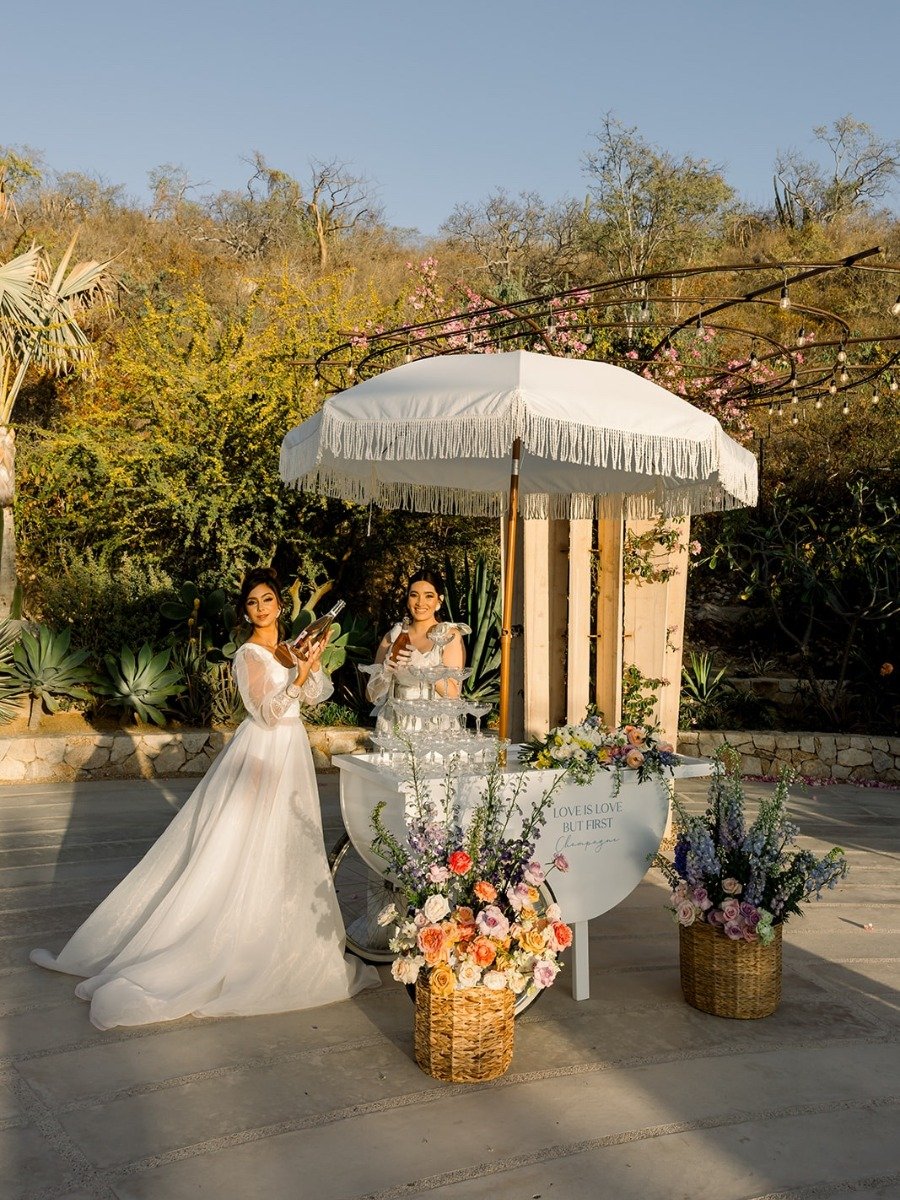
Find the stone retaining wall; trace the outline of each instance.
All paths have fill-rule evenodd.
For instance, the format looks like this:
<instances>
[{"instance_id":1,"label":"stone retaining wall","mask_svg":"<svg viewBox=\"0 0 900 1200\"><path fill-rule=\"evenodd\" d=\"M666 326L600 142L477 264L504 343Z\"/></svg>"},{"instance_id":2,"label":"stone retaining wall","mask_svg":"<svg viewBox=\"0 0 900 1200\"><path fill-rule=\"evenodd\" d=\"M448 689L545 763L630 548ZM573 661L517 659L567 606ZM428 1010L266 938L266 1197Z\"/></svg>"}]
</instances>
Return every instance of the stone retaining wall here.
<instances>
[{"instance_id":1,"label":"stone retaining wall","mask_svg":"<svg viewBox=\"0 0 900 1200\"><path fill-rule=\"evenodd\" d=\"M123 730L109 733L37 736L26 733L0 739L0 783L80 780L110 778L141 778L202 776L233 734L232 730L133 731ZM322 770L331 768L331 755L368 749L368 730L355 728L311 727L308 731L316 768Z\"/></svg>"},{"instance_id":2,"label":"stone retaining wall","mask_svg":"<svg viewBox=\"0 0 900 1200\"><path fill-rule=\"evenodd\" d=\"M143 731L122 730L95 734L37 736L27 733L0 739L0 783L120 778L186 777L203 775L233 733L221 730ZM822 779L900 781L900 738L832 734L729 731L681 731L678 737L678 750L689 756L709 756L726 740L741 753L743 772L752 775L776 774L782 764L791 765L799 774ZM368 749L369 730L349 727L309 727L308 732L317 770L330 769L332 754L351 753Z\"/></svg>"},{"instance_id":3,"label":"stone retaining wall","mask_svg":"<svg viewBox=\"0 0 900 1200\"><path fill-rule=\"evenodd\" d=\"M677 749L689 756L710 756L725 740L741 753L743 773L750 775L775 775L783 764L790 766L799 774L815 778L839 780L882 780L888 782L900 782L900 738L807 732L679 731Z\"/></svg>"}]
</instances>

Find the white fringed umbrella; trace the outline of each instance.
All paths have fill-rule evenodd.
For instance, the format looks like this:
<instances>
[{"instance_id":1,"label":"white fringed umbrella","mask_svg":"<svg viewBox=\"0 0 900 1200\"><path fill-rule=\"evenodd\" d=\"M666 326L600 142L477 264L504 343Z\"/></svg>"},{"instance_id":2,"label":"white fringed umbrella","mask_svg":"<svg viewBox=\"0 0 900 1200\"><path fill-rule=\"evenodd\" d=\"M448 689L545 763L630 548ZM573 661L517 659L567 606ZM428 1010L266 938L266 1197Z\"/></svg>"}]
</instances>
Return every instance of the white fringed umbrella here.
<instances>
[{"instance_id":1,"label":"white fringed umbrella","mask_svg":"<svg viewBox=\"0 0 900 1200\"><path fill-rule=\"evenodd\" d=\"M423 359L385 372L328 399L320 412L288 433L281 446L280 471L284 482L299 489L380 507L472 515L508 515L502 635L500 735L508 734L509 647L517 515L576 519L603 515L642 518L683 515L756 504L757 468L755 457L723 432L717 420L642 376L611 364L516 351L493 354L451 355Z\"/></svg>"}]
</instances>

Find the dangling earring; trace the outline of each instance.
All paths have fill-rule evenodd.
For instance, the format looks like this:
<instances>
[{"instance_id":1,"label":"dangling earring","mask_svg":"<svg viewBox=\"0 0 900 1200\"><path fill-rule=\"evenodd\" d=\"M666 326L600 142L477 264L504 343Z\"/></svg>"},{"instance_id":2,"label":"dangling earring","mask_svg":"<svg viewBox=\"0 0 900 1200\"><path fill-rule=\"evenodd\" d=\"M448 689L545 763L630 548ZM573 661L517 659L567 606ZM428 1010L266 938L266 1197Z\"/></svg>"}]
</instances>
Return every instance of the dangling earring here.
<instances>
[{"instance_id":1,"label":"dangling earring","mask_svg":"<svg viewBox=\"0 0 900 1200\"><path fill-rule=\"evenodd\" d=\"M248 624L252 623L251 622L249 616L245 613L243 616L243 621Z\"/></svg>"}]
</instances>

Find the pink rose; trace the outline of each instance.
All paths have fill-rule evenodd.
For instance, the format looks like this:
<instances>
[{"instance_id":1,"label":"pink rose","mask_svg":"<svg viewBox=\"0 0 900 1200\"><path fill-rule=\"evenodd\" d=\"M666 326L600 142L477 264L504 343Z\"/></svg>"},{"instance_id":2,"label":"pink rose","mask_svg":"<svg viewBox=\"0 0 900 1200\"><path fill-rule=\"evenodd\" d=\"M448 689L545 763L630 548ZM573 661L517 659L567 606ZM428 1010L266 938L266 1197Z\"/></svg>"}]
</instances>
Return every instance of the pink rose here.
<instances>
[{"instance_id":1,"label":"pink rose","mask_svg":"<svg viewBox=\"0 0 900 1200\"><path fill-rule=\"evenodd\" d=\"M542 865L537 861L531 861L526 866L523 872L523 877L525 881L532 885L537 886L544 882L545 874Z\"/></svg>"},{"instance_id":2,"label":"pink rose","mask_svg":"<svg viewBox=\"0 0 900 1200\"><path fill-rule=\"evenodd\" d=\"M693 924L696 918L696 909L694 904L688 900L684 900L677 906L676 913L677 918L680 924L684 926L689 926Z\"/></svg>"},{"instance_id":3,"label":"pink rose","mask_svg":"<svg viewBox=\"0 0 900 1200\"><path fill-rule=\"evenodd\" d=\"M722 902L720 908L726 923L731 922L737 922L741 915L739 902L735 899L729 899Z\"/></svg>"},{"instance_id":4,"label":"pink rose","mask_svg":"<svg viewBox=\"0 0 900 1200\"><path fill-rule=\"evenodd\" d=\"M553 859L553 866L562 873L569 871L569 863L566 857L561 853L557 853Z\"/></svg>"},{"instance_id":5,"label":"pink rose","mask_svg":"<svg viewBox=\"0 0 900 1200\"><path fill-rule=\"evenodd\" d=\"M742 883L730 876L722 881L722 887L726 895L735 896L740 895L743 889Z\"/></svg>"},{"instance_id":6,"label":"pink rose","mask_svg":"<svg viewBox=\"0 0 900 1200\"><path fill-rule=\"evenodd\" d=\"M438 884L446 882L450 877L450 871L447 867L434 864L429 869L427 875L428 880L433 883Z\"/></svg>"},{"instance_id":7,"label":"pink rose","mask_svg":"<svg viewBox=\"0 0 900 1200\"><path fill-rule=\"evenodd\" d=\"M742 925L736 922L726 921L724 928L726 935L733 940L743 940L743 929Z\"/></svg>"},{"instance_id":8,"label":"pink rose","mask_svg":"<svg viewBox=\"0 0 900 1200\"><path fill-rule=\"evenodd\" d=\"M629 768L636 769L640 767L644 761L644 755L639 749L633 747L626 753L625 760L626 764Z\"/></svg>"},{"instance_id":9,"label":"pink rose","mask_svg":"<svg viewBox=\"0 0 900 1200\"><path fill-rule=\"evenodd\" d=\"M482 935L494 938L499 940L507 936L510 929L510 923L501 910L496 905L489 905L477 914L476 923L478 930Z\"/></svg>"},{"instance_id":10,"label":"pink rose","mask_svg":"<svg viewBox=\"0 0 900 1200\"><path fill-rule=\"evenodd\" d=\"M551 986L555 979L558 969L555 964L544 959L540 959L535 962L533 969L533 978L536 985L540 988L545 988Z\"/></svg>"}]
</instances>

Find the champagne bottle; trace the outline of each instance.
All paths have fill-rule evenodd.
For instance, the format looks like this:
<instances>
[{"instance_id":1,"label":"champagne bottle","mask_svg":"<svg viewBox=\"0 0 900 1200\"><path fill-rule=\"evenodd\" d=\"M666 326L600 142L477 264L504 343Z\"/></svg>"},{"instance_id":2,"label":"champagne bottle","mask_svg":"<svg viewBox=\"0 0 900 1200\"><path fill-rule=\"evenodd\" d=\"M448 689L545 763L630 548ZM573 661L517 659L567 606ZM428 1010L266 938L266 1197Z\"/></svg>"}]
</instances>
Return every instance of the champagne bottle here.
<instances>
[{"instance_id":1,"label":"champagne bottle","mask_svg":"<svg viewBox=\"0 0 900 1200\"><path fill-rule=\"evenodd\" d=\"M329 611L304 628L291 643L294 648L310 650L325 639L332 624L337 616L345 608L345 602L339 599Z\"/></svg>"},{"instance_id":2,"label":"champagne bottle","mask_svg":"<svg viewBox=\"0 0 900 1200\"><path fill-rule=\"evenodd\" d=\"M396 662L402 652L409 648L411 644L409 634L405 631L401 631L395 640L390 650L390 655L391 660Z\"/></svg>"}]
</instances>

